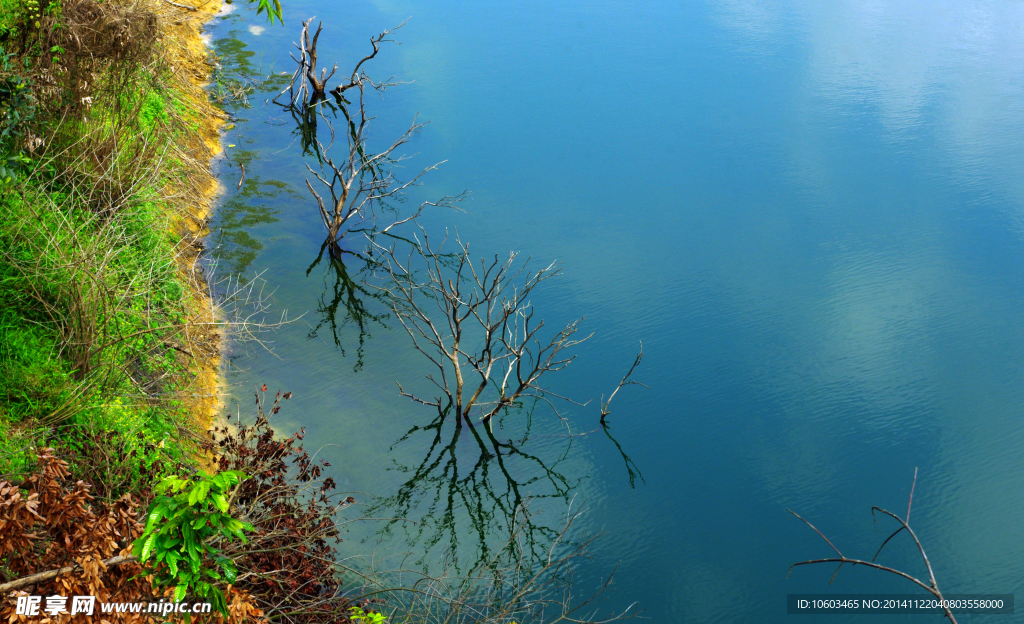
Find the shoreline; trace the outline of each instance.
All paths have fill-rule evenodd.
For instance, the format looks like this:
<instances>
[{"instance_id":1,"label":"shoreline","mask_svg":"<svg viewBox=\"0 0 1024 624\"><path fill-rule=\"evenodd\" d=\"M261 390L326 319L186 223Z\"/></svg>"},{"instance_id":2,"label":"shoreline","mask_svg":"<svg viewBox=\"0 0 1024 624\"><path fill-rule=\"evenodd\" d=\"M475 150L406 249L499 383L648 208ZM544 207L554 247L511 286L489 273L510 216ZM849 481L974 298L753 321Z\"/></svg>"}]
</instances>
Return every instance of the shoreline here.
<instances>
[{"instance_id":1,"label":"shoreline","mask_svg":"<svg viewBox=\"0 0 1024 624\"><path fill-rule=\"evenodd\" d=\"M197 333L207 348L194 352L195 379L187 409L200 436L209 430L222 398L221 354L225 337L216 329L218 312L205 274L197 265L203 250L201 242L209 233L208 223L223 188L212 172L212 162L224 152L220 139L220 128L227 123L228 116L211 102L206 91L213 68L208 61L212 48L209 37L202 34L206 25L222 11L223 0L209 0L191 10L185 9L186 4L170 3L179 20L167 22L160 37L168 42L169 62L174 69L176 79L173 85L186 99L200 119L199 141L185 147L191 154L183 154L183 159L195 163L195 176L183 194L172 189L172 196L181 197L180 205L170 207L172 230L188 233L179 244L178 264L182 277L190 286L200 308L190 315L188 331Z\"/></svg>"}]
</instances>

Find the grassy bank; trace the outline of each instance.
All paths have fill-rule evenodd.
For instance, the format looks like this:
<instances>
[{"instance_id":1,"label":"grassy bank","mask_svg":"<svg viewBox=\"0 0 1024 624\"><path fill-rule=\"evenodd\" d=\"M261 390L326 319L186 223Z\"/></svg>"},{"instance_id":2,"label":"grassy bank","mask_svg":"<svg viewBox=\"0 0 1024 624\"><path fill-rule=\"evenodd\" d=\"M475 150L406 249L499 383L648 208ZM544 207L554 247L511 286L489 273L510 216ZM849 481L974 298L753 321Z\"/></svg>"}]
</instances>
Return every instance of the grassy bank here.
<instances>
[{"instance_id":1,"label":"grassy bank","mask_svg":"<svg viewBox=\"0 0 1024 624\"><path fill-rule=\"evenodd\" d=\"M217 346L204 279L197 262L208 205L215 186L207 165L216 147L216 112L201 88L209 69L198 31L211 10L191 11L159 0L0 0L0 335L0 473L19 473L33 460L32 446L61 446L76 458L71 469L96 479L96 469L108 472L105 495L113 497L151 481L154 462L190 462L193 441L214 399ZM99 461L97 454L121 459Z\"/></svg>"}]
</instances>

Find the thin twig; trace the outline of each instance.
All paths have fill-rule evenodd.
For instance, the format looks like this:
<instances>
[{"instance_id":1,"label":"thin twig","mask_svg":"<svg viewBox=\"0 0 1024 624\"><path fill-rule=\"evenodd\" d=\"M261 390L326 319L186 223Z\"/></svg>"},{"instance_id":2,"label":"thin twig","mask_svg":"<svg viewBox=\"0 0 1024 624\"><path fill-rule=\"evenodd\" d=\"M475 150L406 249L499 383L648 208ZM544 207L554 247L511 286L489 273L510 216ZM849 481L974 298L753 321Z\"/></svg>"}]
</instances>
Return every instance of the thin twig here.
<instances>
[{"instance_id":1,"label":"thin twig","mask_svg":"<svg viewBox=\"0 0 1024 624\"><path fill-rule=\"evenodd\" d=\"M830 586L843 564L860 565L898 575L912 582L928 591L942 602L944 615L949 619L952 624L956 624L956 620L950 609L945 605L943 596L937 584L932 566L920 540L909 524L909 519L918 471L916 467L908 502L907 515L904 519L889 511L876 506L871 508L873 518L876 511L892 518L900 524L900 528L886 538L870 562L846 557L839 550L826 536L809 522L791 510L789 512L804 522L828 543L840 557L804 561L793 564L789 567L790 572L795 566L823 563L839 563L829 582ZM929 582L926 583L902 571L875 563L874 561L888 542L904 529L911 535L929 574Z\"/></svg>"}]
</instances>

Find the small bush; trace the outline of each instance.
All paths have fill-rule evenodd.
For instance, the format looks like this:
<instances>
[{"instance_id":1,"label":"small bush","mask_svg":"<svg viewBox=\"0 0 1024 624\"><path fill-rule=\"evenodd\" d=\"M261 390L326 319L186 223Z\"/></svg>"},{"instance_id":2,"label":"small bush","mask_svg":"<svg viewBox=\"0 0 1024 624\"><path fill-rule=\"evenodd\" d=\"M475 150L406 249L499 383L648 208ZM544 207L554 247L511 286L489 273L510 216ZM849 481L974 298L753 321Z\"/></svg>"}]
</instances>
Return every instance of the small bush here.
<instances>
[{"instance_id":1,"label":"small bush","mask_svg":"<svg viewBox=\"0 0 1024 624\"><path fill-rule=\"evenodd\" d=\"M83 481L69 482L69 464L56 456L54 449L44 448L37 454L38 469L19 483L0 480L0 571L5 581L13 581L32 575L73 566L73 571L36 582L0 596L0 620L11 622L25 619L15 614L17 598L27 588L35 595L93 595L97 602L155 602L162 600L180 601L185 594L171 588L164 590L163 575L168 568L166 564L154 567L142 565L132 554L132 542L143 539L155 541L154 527L165 528L170 525L151 519L145 528L139 521L137 500L128 493L109 505L92 497L90 484ZM260 614L244 593L217 579L215 570L212 578L227 589L227 600L218 586L216 593L219 612L196 618L223 624L244 624L258 621ZM114 623L134 623L163 621L156 615L111 612L102 614L103 621ZM200 541L190 543L190 549L209 548L211 535L199 529ZM219 514L200 514L188 518L197 528L200 520L219 519ZM198 587L192 596L210 599ZM168 550L163 548L160 559L165 562ZM218 476L198 483L207 484ZM210 568L199 568L206 575Z\"/></svg>"},{"instance_id":2,"label":"small bush","mask_svg":"<svg viewBox=\"0 0 1024 624\"><path fill-rule=\"evenodd\" d=\"M133 554L145 565L152 559L153 583L155 588L173 588L173 602L181 602L188 593L209 601L215 610L227 617L228 611L224 594L217 584L235 582L238 572L236 565L215 544L215 539L238 540L245 545L244 531L251 531L253 526L230 517L229 491L247 475L237 471L224 471L212 476L202 472L194 478L164 477L156 487L157 496L149 507L145 529L133 544Z\"/></svg>"},{"instance_id":3,"label":"small bush","mask_svg":"<svg viewBox=\"0 0 1024 624\"><path fill-rule=\"evenodd\" d=\"M223 550L243 572L236 580L235 586L247 592L269 619L283 618L294 623L348 623L352 620L349 602L343 594L335 556L339 533L336 522L339 511L355 502L353 498L330 493L337 487L332 477L322 477L322 469L330 465L325 461L315 462L301 444L304 430L282 440L276 439L269 419L281 410L281 401L289 399L291 394L278 392L268 409L264 410L264 394L257 393L257 417L252 425L241 424L236 430L217 426L207 450L217 454L218 469L240 471L250 475L233 494L238 516L254 525L246 546L236 544Z\"/></svg>"}]
</instances>

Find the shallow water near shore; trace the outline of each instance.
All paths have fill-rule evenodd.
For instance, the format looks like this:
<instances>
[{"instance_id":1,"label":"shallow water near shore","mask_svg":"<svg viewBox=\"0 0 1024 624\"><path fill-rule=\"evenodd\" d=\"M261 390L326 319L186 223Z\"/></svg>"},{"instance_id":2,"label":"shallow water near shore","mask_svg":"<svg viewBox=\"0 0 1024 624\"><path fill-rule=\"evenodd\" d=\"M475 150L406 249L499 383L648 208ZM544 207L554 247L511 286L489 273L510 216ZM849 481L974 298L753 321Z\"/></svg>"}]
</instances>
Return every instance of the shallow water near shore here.
<instances>
[{"instance_id":1,"label":"shallow water near shore","mask_svg":"<svg viewBox=\"0 0 1024 624\"><path fill-rule=\"evenodd\" d=\"M430 423L432 412L400 396L395 381L416 388L430 370L380 304L367 297L363 329L339 311L336 343L328 313L345 280L315 260L324 238L292 118L257 92L250 108L228 105L235 119L216 170L226 190L208 238L221 274L261 275L276 311L303 318L270 335L275 355L252 346L232 352L230 411L247 415L255 385L295 393L276 425L283 431L306 426L308 446L330 460L334 478L376 516L416 519L455 500L452 520L394 525L382 549L415 552L426 565L447 546L469 560L503 528L502 508L518 494L534 497L541 528L556 524L571 499L590 508L580 523L604 534L576 581L583 594L619 563L608 609L638 601L648 618L669 622L784 621L787 593L911 592L911 584L869 570L844 568L830 587L831 567L786 570L793 561L831 556L831 548L786 509L811 521L848 555L869 559L892 528L871 518L872 504L903 514L917 466L912 519L945 593L1024 593L1018 561L1024 552L1024 43L1024 7L1011 4L708 1L683 3L484 3L384 0L373 3L286 2L284 29L240 6L208 26L225 69L260 76L294 70L288 55L304 18L324 20L319 59L345 73L369 50L368 37L412 17L366 69L373 77L408 81L371 102L375 141L385 143L417 119L430 122L409 146L409 171L447 159L412 192L407 206L469 190L462 212L433 211L422 220L429 231L456 231L480 256L519 250L539 267L558 259L565 271L535 293L537 313L555 327L582 316L593 335L570 367L554 376L551 390L591 404L562 410L576 436L570 440L558 420L536 413L526 459L466 480L480 456L467 438L451 447L457 479L444 466L421 470L432 436L407 430ZM612 391L632 361L641 340L646 354L637 377L650 388L627 387L612 404L610 438L599 428L597 400ZM895 540L881 559L921 577L926 574L909 541ZM345 554L370 552L385 521L353 528L343 544ZM507 422L501 436L522 436L522 422ZM1016 616L974 616L970 621L1024 621ZM623 451L641 472L632 487ZM941 616L888 616L893 622Z\"/></svg>"}]
</instances>

